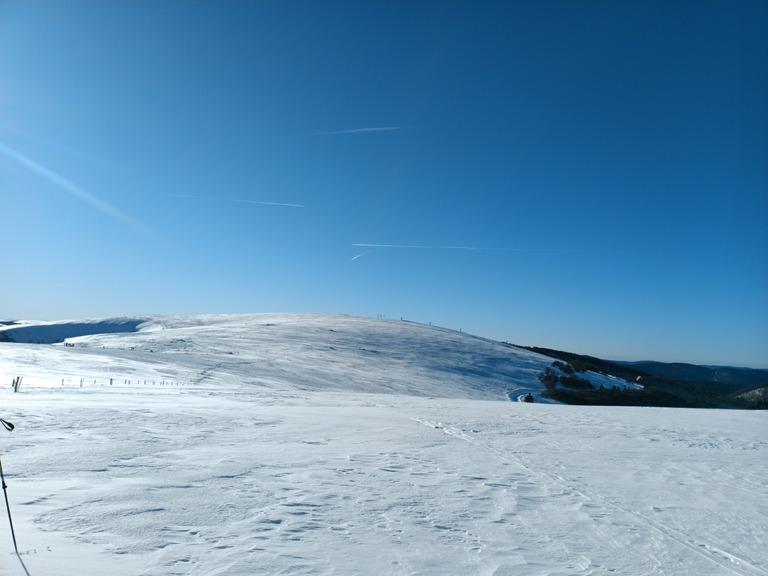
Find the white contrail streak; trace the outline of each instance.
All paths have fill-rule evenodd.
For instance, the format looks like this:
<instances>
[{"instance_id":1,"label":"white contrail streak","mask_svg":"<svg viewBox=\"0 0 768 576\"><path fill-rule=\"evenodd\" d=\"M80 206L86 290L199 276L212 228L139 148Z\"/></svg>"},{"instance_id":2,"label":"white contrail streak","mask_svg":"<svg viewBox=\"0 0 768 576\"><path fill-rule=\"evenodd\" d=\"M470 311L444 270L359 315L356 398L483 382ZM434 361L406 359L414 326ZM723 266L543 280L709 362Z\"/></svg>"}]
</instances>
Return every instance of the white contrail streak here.
<instances>
[{"instance_id":1,"label":"white contrail streak","mask_svg":"<svg viewBox=\"0 0 768 576\"><path fill-rule=\"evenodd\" d=\"M421 249L441 249L464 250L481 250L481 248L470 247L466 246L440 246L418 245L407 245L385 244L373 244L353 243L352 246L359 247L384 248L398 248Z\"/></svg>"},{"instance_id":2,"label":"white contrail streak","mask_svg":"<svg viewBox=\"0 0 768 576\"><path fill-rule=\"evenodd\" d=\"M389 244L375 244L353 243L352 246L358 247L381 248L412 249L452 250L485 251L499 251L522 252L533 252L574 253L581 252L580 250L560 249L513 248L474 247L470 246L449 246L427 245L411 245Z\"/></svg>"},{"instance_id":3,"label":"white contrail streak","mask_svg":"<svg viewBox=\"0 0 768 576\"><path fill-rule=\"evenodd\" d=\"M353 129L330 131L316 132L316 134L321 135L350 134L377 132L392 131L403 130L413 128L413 126L384 126L382 127L373 127Z\"/></svg>"},{"instance_id":4,"label":"white contrail streak","mask_svg":"<svg viewBox=\"0 0 768 576\"><path fill-rule=\"evenodd\" d=\"M145 234L152 234L145 226L106 202L77 185L1 142L0 143L0 150L4 155L62 188L74 196L109 216Z\"/></svg>"},{"instance_id":5,"label":"white contrail streak","mask_svg":"<svg viewBox=\"0 0 768 576\"><path fill-rule=\"evenodd\" d=\"M277 206L303 208L306 206L298 204L284 203L238 199L191 195L177 194L166 194L166 196L171 196L175 197L197 199L217 201L245 203L253 204Z\"/></svg>"}]
</instances>

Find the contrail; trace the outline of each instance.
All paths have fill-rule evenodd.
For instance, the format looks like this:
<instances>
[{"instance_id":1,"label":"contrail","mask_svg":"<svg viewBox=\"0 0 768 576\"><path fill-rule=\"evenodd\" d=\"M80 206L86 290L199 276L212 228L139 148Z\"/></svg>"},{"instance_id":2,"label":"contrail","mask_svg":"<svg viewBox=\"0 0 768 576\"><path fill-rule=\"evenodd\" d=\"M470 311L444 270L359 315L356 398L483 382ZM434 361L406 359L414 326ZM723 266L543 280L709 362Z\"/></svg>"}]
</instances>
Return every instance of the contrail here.
<instances>
[{"instance_id":1,"label":"contrail","mask_svg":"<svg viewBox=\"0 0 768 576\"><path fill-rule=\"evenodd\" d=\"M373 244L353 243L352 246L359 247L384 248L399 248L422 249L440 249L463 250L480 250L483 248L478 248L466 246L440 246L418 245L407 245L385 244Z\"/></svg>"},{"instance_id":2,"label":"contrail","mask_svg":"<svg viewBox=\"0 0 768 576\"><path fill-rule=\"evenodd\" d=\"M86 190L1 142L0 143L0 151L9 158L29 169L65 190L77 198L83 201L107 215L145 234L152 235L151 231L142 224Z\"/></svg>"},{"instance_id":3,"label":"contrail","mask_svg":"<svg viewBox=\"0 0 768 576\"><path fill-rule=\"evenodd\" d=\"M315 132L316 135L350 134L373 132L394 131L412 128L414 126L385 126L381 127L373 127L353 129L332 131Z\"/></svg>"},{"instance_id":4,"label":"contrail","mask_svg":"<svg viewBox=\"0 0 768 576\"><path fill-rule=\"evenodd\" d=\"M297 204L272 202L238 199L191 195L177 194L170 194L164 194L168 196L197 199L229 202L233 202L254 204L289 207L303 208L306 206Z\"/></svg>"},{"instance_id":5,"label":"contrail","mask_svg":"<svg viewBox=\"0 0 768 576\"><path fill-rule=\"evenodd\" d=\"M526 248L503 248L483 247L461 246L418 245L381 244L373 244L353 243L352 246L358 247L381 248L410 249L454 250L483 251L499 251L522 252L541 252L564 253L575 253L582 252L581 250L563 249L548 249Z\"/></svg>"}]
</instances>

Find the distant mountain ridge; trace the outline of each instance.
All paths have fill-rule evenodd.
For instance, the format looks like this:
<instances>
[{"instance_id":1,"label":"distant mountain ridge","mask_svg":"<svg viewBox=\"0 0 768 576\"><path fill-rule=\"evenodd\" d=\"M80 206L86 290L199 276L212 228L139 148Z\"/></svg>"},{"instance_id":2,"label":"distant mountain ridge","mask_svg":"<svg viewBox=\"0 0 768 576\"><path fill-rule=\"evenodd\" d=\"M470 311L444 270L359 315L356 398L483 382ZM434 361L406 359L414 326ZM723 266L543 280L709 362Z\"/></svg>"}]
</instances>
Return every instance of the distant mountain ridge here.
<instances>
[{"instance_id":1,"label":"distant mountain ridge","mask_svg":"<svg viewBox=\"0 0 768 576\"><path fill-rule=\"evenodd\" d=\"M546 348L519 346L525 349L537 352L567 363L577 372L590 371L619 378L631 383L635 382L643 386L643 391L581 390L551 390L546 394L551 398L570 404L678 406L683 407L768 409L768 370L730 367L710 367L679 363L670 364L659 362L623 362L603 360L599 358Z\"/></svg>"},{"instance_id":2,"label":"distant mountain ridge","mask_svg":"<svg viewBox=\"0 0 768 576\"><path fill-rule=\"evenodd\" d=\"M135 332L141 324L150 319L142 317L122 317L120 318L69 321L41 322L21 322L17 321L0 323L0 341L4 342L48 344L60 343L70 338L100 334L107 334Z\"/></svg>"},{"instance_id":3,"label":"distant mountain ridge","mask_svg":"<svg viewBox=\"0 0 768 576\"><path fill-rule=\"evenodd\" d=\"M674 381L691 382L707 382L727 384L742 387L748 387L768 384L768 370L734 367L712 367L681 363L668 363L652 361L643 361L639 362L616 362L620 364L625 364L652 375Z\"/></svg>"}]
</instances>

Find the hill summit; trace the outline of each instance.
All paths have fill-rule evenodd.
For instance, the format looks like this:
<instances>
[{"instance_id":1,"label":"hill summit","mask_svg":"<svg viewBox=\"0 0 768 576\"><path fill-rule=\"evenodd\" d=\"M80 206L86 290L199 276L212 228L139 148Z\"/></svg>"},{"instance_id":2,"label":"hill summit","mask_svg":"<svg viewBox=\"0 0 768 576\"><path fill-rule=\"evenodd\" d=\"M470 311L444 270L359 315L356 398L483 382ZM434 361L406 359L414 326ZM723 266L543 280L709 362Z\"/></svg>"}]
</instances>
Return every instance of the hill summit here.
<instances>
[{"instance_id":1,"label":"hill summit","mask_svg":"<svg viewBox=\"0 0 768 576\"><path fill-rule=\"evenodd\" d=\"M24 375L25 385L65 385L69 382L110 383L157 381L212 386L223 392L229 388L275 389L279 388L343 390L359 392L493 400L513 398L530 393L537 396L543 388L537 376L552 361L543 355L449 329L403 321L320 314L247 314L239 315L160 316L13 324L4 326L0 333L6 341L18 342L13 354L3 349L3 365L15 375ZM54 343L55 351L43 366L35 355L37 343Z\"/></svg>"}]
</instances>

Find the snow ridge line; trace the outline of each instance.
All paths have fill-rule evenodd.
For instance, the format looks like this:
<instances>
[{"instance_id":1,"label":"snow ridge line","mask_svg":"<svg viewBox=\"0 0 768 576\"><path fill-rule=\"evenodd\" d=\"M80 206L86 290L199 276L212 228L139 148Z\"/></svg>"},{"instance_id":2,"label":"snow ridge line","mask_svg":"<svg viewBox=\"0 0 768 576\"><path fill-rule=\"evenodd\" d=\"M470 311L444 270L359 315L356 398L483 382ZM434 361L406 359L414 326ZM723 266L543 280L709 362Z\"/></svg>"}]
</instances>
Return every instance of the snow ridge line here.
<instances>
[{"instance_id":1,"label":"snow ridge line","mask_svg":"<svg viewBox=\"0 0 768 576\"><path fill-rule=\"evenodd\" d=\"M475 437L455 428L447 426L440 422L435 423L419 418L411 418L411 420L467 442L476 443L484 449L495 454L504 461L521 467L533 476L543 477L582 496L585 500L597 502L604 506L632 516L644 523L661 535L694 552L703 558L738 576L766 576L768 573L744 559L704 542L689 542L675 530L664 526L639 511L625 508L609 499L593 492L575 488L565 477L556 474L552 474L532 468L525 464L518 458L502 453L498 450L481 442L477 442ZM732 565L737 564L738 569Z\"/></svg>"}]
</instances>

